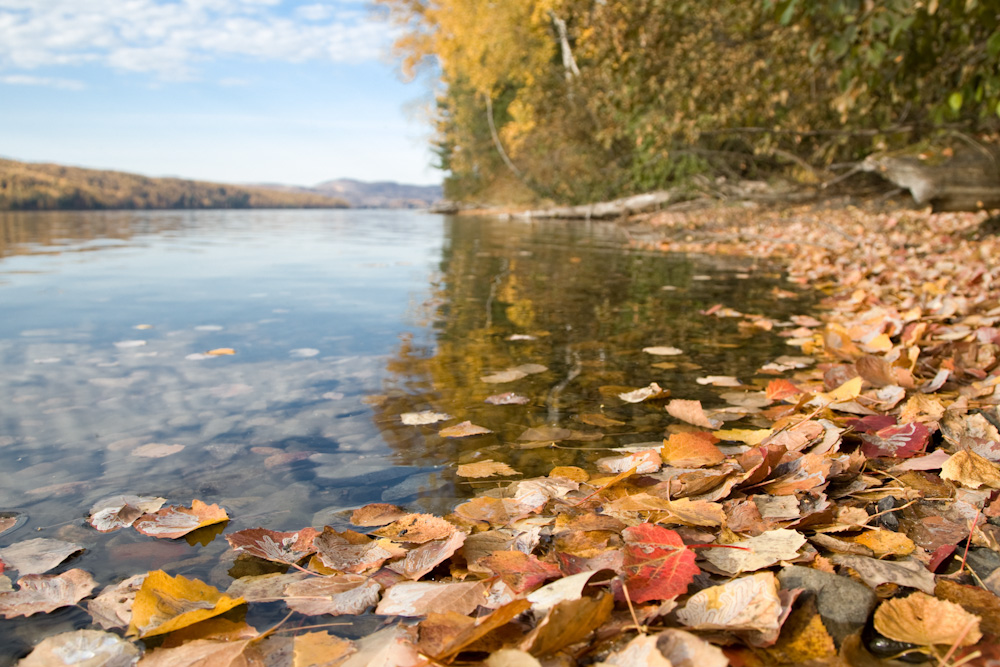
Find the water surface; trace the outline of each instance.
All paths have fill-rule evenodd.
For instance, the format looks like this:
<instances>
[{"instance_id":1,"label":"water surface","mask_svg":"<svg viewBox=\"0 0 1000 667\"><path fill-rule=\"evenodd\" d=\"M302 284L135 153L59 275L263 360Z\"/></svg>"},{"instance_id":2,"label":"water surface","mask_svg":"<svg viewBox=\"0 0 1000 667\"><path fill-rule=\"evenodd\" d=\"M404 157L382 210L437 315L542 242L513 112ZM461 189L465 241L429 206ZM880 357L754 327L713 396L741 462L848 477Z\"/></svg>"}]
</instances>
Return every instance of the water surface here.
<instances>
[{"instance_id":1,"label":"water surface","mask_svg":"<svg viewBox=\"0 0 1000 667\"><path fill-rule=\"evenodd\" d=\"M617 225L600 223L537 223L373 211L229 211L207 212L0 213L0 510L23 514L26 523L0 538L0 547L39 536L71 540L87 550L62 567L86 568L103 585L158 567L227 588L234 560L219 532L260 526L289 531L307 525L345 527L349 509L374 501L396 502L414 510L442 513L483 485L455 478L455 464L489 458L507 462L525 475L544 474L555 465L589 465L609 448L658 440L672 420L659 404L628 405L616 397L617 390L657 382L677 396L719 403L718 390L696 383L704 375L734 375L749 384L762 364L791 351L775 333L738 326L737 320L699 314L714 304L782 318L803 308L802 298L775 298L791 289L776 269L749 260L630 252ZM233 521L190 541L154 540L129 530L100 535L84 522L95 501L121 493L163 496L170 504L220 503ZM70 608L47 616L0 622L0 636L11 636L0 663L22 653L40 636L90 624L85 611ZM526 448L519 438L526 428L552 425L587 433L587 440ZM467 439L441 438L437 429L464 419L489 428L493 434ZM483 383L482 377L529 362L548 369L508 384ZM454 419L435 426L404 426L399 414L426 409L449 413ZM511 390L530 399L526 405L489 405L486 396ZM676 346L684 354L664 359L641 352L647 346ZM586 424L586 416L600 413L625 424L603 429ZM231 355L205 354L229 347Z\"/></svg>"}]
</instances>

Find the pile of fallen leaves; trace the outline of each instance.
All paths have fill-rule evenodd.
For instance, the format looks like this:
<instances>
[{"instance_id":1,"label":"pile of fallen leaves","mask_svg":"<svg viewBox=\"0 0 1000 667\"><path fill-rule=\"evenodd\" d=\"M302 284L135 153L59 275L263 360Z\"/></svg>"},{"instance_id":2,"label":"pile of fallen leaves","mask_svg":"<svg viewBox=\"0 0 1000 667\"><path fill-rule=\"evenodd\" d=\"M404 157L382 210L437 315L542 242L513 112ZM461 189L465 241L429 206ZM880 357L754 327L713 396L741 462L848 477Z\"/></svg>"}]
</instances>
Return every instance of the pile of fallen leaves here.
<instances>
[{"instance_id":1,"label":"pile of fallen leaves","mask_svg":"<svg viewBox=\"0 0 1000 667\"><path fill-rule=\"evenodd\" d=\"M594 470L560 466L542 478L504 482L439 518L380 503L358 508L350 518L357 531L295 527L285 533L258 527L225 535L234 552L279 571L235 579L224 592L205 583L156 570L110 585L91 598L98 584L81 569L45 574L81 547L44 537L0 549L0 566L19 571L16 589L0 575L0 613L9 618L47 612L84 601L96 627L46 638L22 664L207 665L552 665L687 666L801 664L879 664L899 658L945 665L985 665L1000 660L1000 365L1000 242L970 239L979 217L908 212L875 215L852 209L764 213L729 209L653 218L659 248L781 256L794 279L828 292L822 320L805 315L782 321L721 307L706 309L704 317L732 317L746 328L779 331L793 349L745 379L706 376L704 384L720 387L719 407L670 396L684 388L645 387L621 393L616 400L663 405L664 442L623 448L598 461ZM227 519L224 509L195 501L191 507L167 506L162 498L124 496L95 505L87 521L98 531L135 530L152 538L173 539ZM357 640L342 639L323 617L372 613L386 620L383 629ZM253 605L285 604L293 616L271 628L256 628L244 621ZM501 462L481 461L461 466L457 474L472 479L508 478L516 472ZM440 431L444 437L474 437L488 430L467 421ZM430 412L405 414L401 421L416 428L450 417ZM652 347L648 354L672 354L670 347ZM490 398L517 404L513 393Z\"/></svg>"}]
</instances>

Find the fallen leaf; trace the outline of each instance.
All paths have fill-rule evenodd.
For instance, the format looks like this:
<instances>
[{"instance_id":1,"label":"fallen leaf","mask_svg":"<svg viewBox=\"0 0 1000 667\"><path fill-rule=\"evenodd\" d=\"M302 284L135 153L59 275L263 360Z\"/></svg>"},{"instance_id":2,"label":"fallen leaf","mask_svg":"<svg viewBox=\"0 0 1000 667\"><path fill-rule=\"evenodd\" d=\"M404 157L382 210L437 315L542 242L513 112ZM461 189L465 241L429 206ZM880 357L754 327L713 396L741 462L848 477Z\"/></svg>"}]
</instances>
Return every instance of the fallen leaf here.
<instances>
[{"instance_id":1,"label":"fallen leaf","mask_svg":"<svg viewBox=\"0 0 1000 667\"><path fill-rule=\"evenodd\" d=\"M626 422L611 418L599 413L588 413L575 416L580 421L589 425L604 428L608 427L625 425Z\"/></svg>"},{"instance_id":2,"label":"fallen leaf","mask_svg":"<svg viewBox=\"0 0 1000 667\"><path fill-rule=\"evenodd\" d=\"M440 413L427 410L420 412L407 412L400 415L401 422L405 425L425 425L447 420L453 417L445 413Z\"/></svg>"},{"instance_id":3,"label":"fallen leaf","mask_svg":"<svg viewBox=\"0 0 1000 667\"><path fill-rule=\"evenodd\" d=\"M984 485L994 488L1000 488L1000 467L972 451L963 450L954 454L943 464L940 476L944 479L955 481L965 486L976 489Z\"/></svg>"},{"instance_id":4,"label":"fallen leaf","mask_svg":"<svg viewBox=\"0 0 1000 667\"><path fill-rule=\"evenodd\" d=\"M535 656L545 656L553 654L567 646L583 640L592 632L603 624L609 616L614 605L613 597L607 593L602 593L597 597L560 602L550 609L521 643L519 647Z\"/></svg>"},{"instance_id":5,"label":"fallen leaf","mask_svg":"<svg viewBox=\"0 0 1000 667\"><path fill-rule=\"evenodd\" d=\"M133 449L130 453L131 456L143 458L163 458L177 453L185 449L185 445L175 444L151 443Z\"/></svg>"},{"instance_id":6,"label":"fallen leaf","mask_svg":"<svg viewBox=\"0 0 1000 667\"><path fill-rule=\"evenodd\" d=\"M494 432L487 428L473 424L469 421L465 421L456 425L442 429L438 432L440 436L448 438L461 438L491 433Z\"/></svg>"},{"instance_id":7,"label":"fallen leaf","mask_svg":"<svg viewBox=\"0 0 1000 667\"><path fill-rule=\"evenodd\" d=\"M505 604L486 616L478 619L474 625L469 626L452 639L448 644L440 648L440 652L436 657L439 661L446 660L460 652L466 647L502 627L527 610L531 604L526 600L515 600L509 603Z\"/></svg>"},{"instance_id":8,"label":"fallen leaf","mask_svg":"<svg viewBox=\"0 0 1000 667\"><path fill-rule=\"evenodd\" d=\"M456 515L469 520L486 522L493 526L505 525L521 516L522 512L517 501L506 498L502 499L483 496L475 498L459 505L454 510Z\"/></svg>"},{"instance_id":9,"label":"fallen leaf","mask_svg":"<svg viewBox=\"0 0 1000 667\"><path fill-rule=\"evenodd\" d=\"M943 465L951 456L948 452L942 449L938 449L932 453L925 456L911 458L890 468L890 472L904 472L908 470L934 470L941 469Z\"/></svg>"},{"instance_id":10,"label":"fallen leaf","mask_svg":"<svg viewBox=\"0 0 1000 667\"><path fill-rule=\"evenodd\" d=\"M417 580L429 573L436 567L452 556L458 549L462 547L466 539L466 534L457 530L446 539L428 542L416 548L409 551L403 559L391 563L386 567L412 580Z\"/></svg>"},{"instance_id":11,"label":"fallen leaf","mask_svg":"<svg viewBox=\"0 0 1000 667\"><path fill-rule=\"evenodd\" d=\"M617 394L620 399L629 403L639 403L647 400L665 398L670 395L670 391L662 389L657 383L653 382L646 387L623 393Z\"/></svg>"},{"instance_id":12,"label":"fallen leaf","mask_svg":"<svg viewBox=\"0 0 1000 667\"><path fill-rule=\"evenodd\" d=\"M766 397L771 401L780 401L803 393L801 389L790 381L783 379L776 379L769 382L765 390Z\"/></svg>"},{"instance_id":13,"label":"fallen leaf","mask_svg":"<svg viewBox=\"0 0 1000 667\"><path fill-rule=\"evenodd\" d=\"M657 640L657 646L662 655L668 659L673 667L726 667L730 663L722 650L691 633L678 629L668 629L655 636Z\"/></svg>"},{"instance_id":14,"label":"fallen leaf","mask_svg":"<svg viewBox=\"0 0 1000 667\"><path fill-rule=\"evenodd\" d=\"M904 534L893 531L881 529L866 531L856 536L845 538L849 541L862 545L872 550L876 557L881 558L891 555L906 556L914 552L915 546L912 540Z\"/></svg>"},{"instance_id":15,"label":"fallen leaf","mask_svg":"<svg viewBox=\"0 0 1000 667\"><path fill-rule=\"evenodd\" d=\"M148 497L129 495L118 495L97 502L92 508L88 522L96 529L101 532L110 532L132 525L136 519L147 513L155 512L160 509L166 500L158 497Z\"/></svg>"},{"instance_id":16,"label":"fallen leaf","mask_svg":"<svg viewBox=\"0 0 1000 667\"><path fill-rule=\"evenodd\" d=\"M227 535L226 539L234 551L246 553L268 561L290 564L296 563L316 551L313 540L321 533L310 527L293 532L280 532L262 528L246 529Z\"/></svg>"},{"instance_id":17,"label":"fallen leaf","mask_svg":"<svg viewBox=\"0 0 1000 667\"><path fill-rule=\"evenodd\" d=\"M559 578L562 574L558 566L553 564L541 561L536 556L517 551L497 551L484 558L479 560L479 564L487 568L496 574L518 594L535 589L549 579Z\"/></svg>"},{"instance_id":18,"label":"fallen leaf","mask_svg":"<svg viewBox=\"0 0 1000 667\"><path fill-rule=\"evenodd\" d=\"M294 636L293 644L293 656L292 667L337 667L349 656L355 652L354 644L348 640L333 636L325 632L310 632Z\"/></svg>"},{"instance_id":19,"label":"fallen leaf","mask_svg":"<svg viewBox=\"0 0 1000 667\"><path fill-rule=\"evenodd\" d=\"M129 578L115 585L107 586L98 596L87 602L87 610L97 624L106 630L116 628L126 628L129 624L132 614L132 607L135 596L147 575L143 573Z\"/></svg>"},{"instance_id":20,"label":"fallen leaf","mask_svg":"<svg viewBox=\"0 0 1000 667\"><path fill-rule=\"evenodd\" d=\"M649 635L639 635L627 643L624 647L609 654L604 661L597 663L594 667L673 667L672 662L659 651L657 637Z\"/></svg>"},{"instance_id":21,"label":"fallen leaf","mask_svg":"<svg viewBox=\"0 0 1000 667\"><path fill-rule=\"evenodd\" d=\"M521 474L506 464L488 459L480 462L459 465L457 469L456 474L461 477L474 478L485 478L495 476L511 476Z\"/></svg>"},{"instance_id":22,"label":"fallen leaf","mask_svg":"<svg viewBox=\"0 0 1000 667\"><path fill-rule=\"evenodd\" d=\"M430 514L409 514L388 525L371 532L372 535L388 538L397 541L416 543L422 543L447 538L457 530L454 525L445 520Z\"/></svg>"},{"instance_id":23,"label":"fallen leaf","mask_svg":"<svg viewBox=\"0 0 1000 667\"><path fill-rule=\"evenodd\" d=\"M527 428L517 439L521 441L537 442L544 441L559 441L569 439L573 434L572 430L549 426L544 426L540 427Z\"/></svg>"},{"instance_id":24,"label":"fallen leaf","mask_svg":"<svg viewBox=\"0 0 1000 667\"><path fill-rule=\"evenodd\" d=\"M13 591L0 592L0 613L7 619L23 616L29 616L39 612L47 613L59 608L74 605L90 594L97 584L88 572L78 569L72 569L57 575L26 575L17 580L18 589Z\"/></svg>"},{"instance_id":25,"label":"fallen leaf","mask_svg":"<svg viewBox=\"0 0 1000 667\"><path fill-rule=\"evenodd\" d=\"M982 638L979 628L979 617L964 610L960 605L933 597L920 591L905 597L886 600L876 610L874 616L875 630L893 640L926 646L947 645L972 646Z\"/></svg>"},{"instance_id":26,"label":"fallen leaf","mask_svg":"<svg viewBox=\"0 0 1000 667\"><path fill-rule=\"evenodd\" d=\"M1000 597L977 586L965 585L941 577L936 584L934 593L938 598L959 604L967 611L981 617L980 628L985 634L1000 635Z\"/></svg>"},{"instance_id":27,"label":"fallen leaf","mask_svg":"<svg viewBox=\"0 0 1000 667\"><path fill-rule=\"evenodd\" d=\"M387 589L374 612L380 615L395 615L411 617L424 616L432 611L440 613L449 611L469 616L481 603L485 602L488 586L482 581L448 583L438 582L401 582Z\"/></svg>"},{"instance_id":28,"label":"fallen leaf","mask_svg":"<svg viewBox=\"0 0 1000 667\"><path fill-rule=\"evenodd\" d=\"M713 376L700 377L696 379L696 382L701 385L707 385L723 387L739 387L743 385L736 377L730 376Z\"/></svg>"},{"instance_id":29,"label":"fallen leaf","mask_svg":"<svg viewBox=\"0 0 1000 667\"><path fill-rule=\"evenodd\" d=\"M236 641L224 641L204 639L197 639L179 646L156 649L144 655L141 663L143 667L176 667L182 665L186 666L239 667L243 665L258 663L254 656L245 655L249 652L255 653L253 643L255 639L244 639Z\"/></svg>"},{"instance_id":30,"label":"fallen leaf","mask_svg":"<svg viewBox=\"0 0 1000 667\"><path fill-rule=\"evenodd\" d=\"M172 539L181 537L199 528L229 520L228 513L217 505L208 505L197 499L193 499L191 508L180 506L170 506L151 513L147 513L133 523L136 530L145 535L158 538Z\"/></svg>"},{"instance_id":31,"label":"fallen leaf","mask_svg":"<svg viewBox=\"0 0 1000 667\"><path fill-rule=\"evenodd\" d=\"M381 587L374 579L360 574L337 574L332 576L313 577L288 584L285 588L283 599L288 607L294 611L308 615L360 615L378 602Z\"/></svg>"},{"instance_id":32,"label":"fallen leaf","mask_svg":"<svg viewBox=\"0 0 1000 667\"><path fill-rule=\"evenodd\" d=\"M885 582L915 588L929 594L933 594L935 589L935 576L921 563L913 559L898 561L881 560L855 555L834 555L832 559L835 563L847 566L855 570L864 582L874 589Z\"/></svg>"},{"instance_id":33,"label":"fallen leaf","mask_svg":"<svg viewBox=\"0 0 1000 667\"><path fill-rule=\"evenodd\" d=\"M923 450L926 446L931 433L924 425L916 422L886 427L873 433L861 433L862 442L861 451L870 458L882 456L901 458L908 458Z\"/></svg>"},{"instance_id":34,"label":"fallen leaf","mask_svg":"<svg viewBox=\"0 0 1000 667\"><path fill-rule=\"evenodd\" d=\"M708 466L713 466L725 460L725 456L714 443L719 441L713 434L706 432L682 432L673 434L663 443L662 454L663 461L675 467L688 468Z\"/></svg>"},{"instance_id":35,"label":"fallen leaf","mask_svg":"<svg viewBox=\"0 0 1000 667\"><path fill-rule=\"evenodd\" d=\"M156 570L149 573L136 595L132 608L132 617L127 634L142 638L164 634L222 614L246 602L241 598L234 599L203 582L181 576L172 577L161 570Z\"/></svg>"},{"instance_id":36,"label":"fallen leaf","mask_svg":"<svg viewBox=\"0 0 1000 667\"><path fill-rule=\"evenodd\" d=\"M17 570L20 575L42 574L52 569L74 554L83 551L82 546L61 540L46 538L36 538L13 544L0 550L0 559L10 568Z\"/></svg>"},{"instance_id":37,"label":"fallen leaf","mask_svg":"<svg viewBox=\"0 0 1000 667\"><path fill-rule=\"evenodd\" d=\"M745 630L765 632L779 630L782 607L778 594L778 581L771 572L763 572L733 580L721 585L703 589L692 596L683 607L676 612L678 619L691 629L736 631Z\"/></svg>"},{"instance_id":38,"label":"fallen leaf","mask_svg":"<svg viewBox=\"0 0 1000 667\"><path fill-rule=\"evenodd\" d=\"M798 551L806 542L806 538L796 531L788 529L778 529L765 532L755 537L729 544L731 548L708 549L704 555L706 559L722 571L732 575L759 570L785 560L790 560L798 557Z\"/></svg>"},{"instance_id":39,"label":"fallen leaf","mask_svg":"<svg viewBox=\"0 0 1000 667\"><path fill-rule=\"evenodd\" d=\"M350 573L361 573L376 569L387 560L405 555L405 551L388 539L377 540L353 531L338 532L327 526L323 533L312 540L316 550L316 557L322 565L332 571Z\"/></svg>"},{"instance_id":40,"label":"fallen leaf","mask_svg":"<svg viewBox=\"0 0 1000 667\"><path fill-rule=\"evenodd\" d=\"M484 663L485 667L542 667L541 663L528 653L517 649L505 648L491 654Z\"/></svg>"},{"instance_id":41,"label":"fallen leaf","mask_svg":"<svg viewBox=\"0 0 1000 667\"><path fill-rule=\"evenodd\" d=\"M655 346L653 347L645 347L642 351L648 354L656 356L675 356L684 354L683 350L669 346Z\"/></svg>"},{"instance_id":42,"label":"fallen leaf","mask_svg":"<svg viewBox=\"0 0 1000 667\"><path fill-rule=\"evenodd\" d=\"M523 405L529 403L530 399L524 396L511 392L504 392L506 393L495 394L484 399L486 403L494 405Z\"/></svg>"},{"instance_id":43,"label":"fallen leaf","mask_svg":"<svg viewBox=\"0 0 1000 667\"><path fill-rule=\"evenodd\" d=\"M297 570L290 573L273 573L258 575L245 576L233 581L227 589L226 594L233 598L242 597L248 602L270 602L282 600L285 596L285 589L289 584L297 582L312 575Z\"/></svg>"},{"instance_id":44,"label":"fallen leaf","mask_svg":"<svg viewBox=\"0 0 1000 667\"><path fill-rule=\"evenodd\" d=\"M669 600L685 593L689 584L700 571L695 562L695 554L685 546L677 532L652 524L646 523L624 529L622 534L626 542L623 572L627 594L633 603L642 603L651 600Z\"/></svg>"},{"instance_id":45,"label":"fallen leaf","mask_svg":"<svg viewBox=\"0 0 1000 667\"><path fill-rule=\"evenodd\" d=\"M724 421L708 417L704 411L700 401L696 400L673 399L666 405L666 411L672 416L678 419L704 428L713 429L717 429Z\"/></svg>"},{"instance_id":46,"label":"fallen leaf","mask_svg":"<svg viewBox=\"0 0 1000 667\"><path fill-rule=\"evenodd\" d=\"M395 505L384 503L373 503L354 510L351 517L351 523L355 525L365 527L382 526L388 524L409 514L406 510Z\"/></svg>"},{"instance_id":47,"label":"fallen leaf","mask_svg":"<svg viewBox=\"0 0 1000 667\"><path fill-rule=\"evenodd\" d=\"M595 462L597 469L607 473L619 473L629 470L633 470L638 474L645 474L657 472L662 464L660 454L655 450L651 449L644 451L636 452L620 456L602 457Z\"/></svg>"},{"instance_id":48,"label":"fallen leaf","mask_svg":"<svg viewBox=\"0 0 1000 667\"><path fill-rule=\"evenodd\" d=\"M72 665L82 667L125 667L135 664L140 656L140 648L112 633L94 630L77 630L48 637L39 642L28 656L17 663L20 667L49 667L63 665Z\"/></svg>"}]
</instances>

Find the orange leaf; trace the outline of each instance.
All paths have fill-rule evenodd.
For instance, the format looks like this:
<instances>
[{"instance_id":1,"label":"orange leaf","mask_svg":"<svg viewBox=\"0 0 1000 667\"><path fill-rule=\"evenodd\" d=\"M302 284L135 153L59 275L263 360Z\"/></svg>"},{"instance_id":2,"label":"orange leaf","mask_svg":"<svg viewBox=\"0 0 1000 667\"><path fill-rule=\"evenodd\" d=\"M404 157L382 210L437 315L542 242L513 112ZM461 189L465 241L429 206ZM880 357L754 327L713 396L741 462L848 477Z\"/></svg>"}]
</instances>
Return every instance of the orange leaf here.
<instances>
[{"instance_id":1,"label":"orange leaf","mask_svg":"<svg viewBox=\"0 0 1000 667\"><path fill-rule=\"evenodd\" d=\"M439 436L450 438L460 438L491 433L490 429L473 424L469 421L465 421L456 425L444 428L439 431Z\"/></svg>"},{"instance_id":2,"label":"orange leaf","mask_svg":"<svg viewBox=\"0 0 1000 667\"><path fill-rule=\"evenodd\" d=\"M712 434L705 432L682 432L672 434L669 439L664 441L662 452L663 461L673 466L684 468L710 466L720 463L724 460L725 456L714 443L719 441Z\"/></svg>"},{"instance_id":3,"label":"orange leaf","mask_svg":"<svg viewBox=\"0 0 1000 667\"><path fill-rule=\"evenodd\" d=\"M146 514L136 520L133 525L138 532L151 537L172 539L181 537L201 527L227 521L229 517L224 509L217 505L208 505L194 498L191 509L181 506L171 506L152 513Z\"/></svg>"}]
</instances>

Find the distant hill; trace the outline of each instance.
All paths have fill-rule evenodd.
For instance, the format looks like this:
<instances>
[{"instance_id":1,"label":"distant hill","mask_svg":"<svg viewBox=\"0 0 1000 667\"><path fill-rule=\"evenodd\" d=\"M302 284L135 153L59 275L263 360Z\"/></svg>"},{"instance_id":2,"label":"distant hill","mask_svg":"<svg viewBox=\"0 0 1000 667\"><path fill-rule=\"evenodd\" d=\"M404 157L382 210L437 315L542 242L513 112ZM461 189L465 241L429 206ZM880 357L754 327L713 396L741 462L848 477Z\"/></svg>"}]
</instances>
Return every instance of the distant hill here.
<instances>
[{"instance_id":1,"label":"distant hill","mask_svg":"<svg viewBox=\"0 0 1000 667\"><path fill-rule=\"evenodd\" d=\"M284 191L271 188L224 184L173 178L154 178L122 172L69 167L54 164L30 163L0 159L0 210L139 209L278 208L348 208L348 201L319 191Z\"/></svg>"},{"instance_id":2,"label":"distant hill","mask_svg":"<svg viewBox=\"0 0 1000 667\"><path fill-rule=\"evenodd\" d=\"M305 187L269 184L260 184L255 187L271 188L281 191L314 194L341 198L356 208L427 208L444 197L441 185L426 186L402 184L388 181L378 182L366 182L350 179L337 179L323 182L311 187Z\"/></svg>"}]
</instances>

